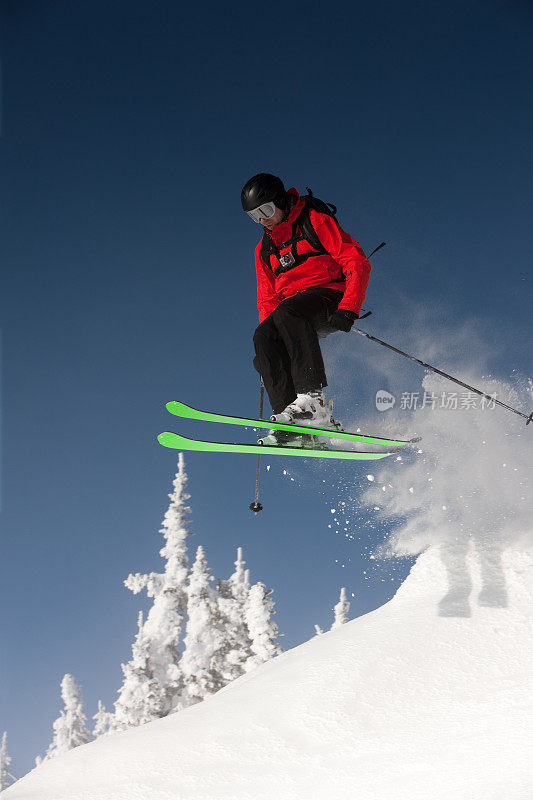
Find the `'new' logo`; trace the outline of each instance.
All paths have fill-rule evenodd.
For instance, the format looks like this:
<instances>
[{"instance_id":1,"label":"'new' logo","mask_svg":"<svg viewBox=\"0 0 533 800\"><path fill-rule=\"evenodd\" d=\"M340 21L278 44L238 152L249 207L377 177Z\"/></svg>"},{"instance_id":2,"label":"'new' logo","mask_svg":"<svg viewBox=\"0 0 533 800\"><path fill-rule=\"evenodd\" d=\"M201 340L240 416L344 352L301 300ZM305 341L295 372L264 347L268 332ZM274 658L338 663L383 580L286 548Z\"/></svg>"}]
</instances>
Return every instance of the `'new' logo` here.
<instances>
[{"instance_id":1,"label":"'new' logo","mask_svg":"<svg viewBox=\"0 0 533 800\"><path fill-rule=\"evenodd\" d=\"M375 402L376 404L376 408L380 411L385 411L390 409L395 405L396 399L393 395L388 392L384 390L379 390L376 394Z\"/></svg>"}]
</instances>

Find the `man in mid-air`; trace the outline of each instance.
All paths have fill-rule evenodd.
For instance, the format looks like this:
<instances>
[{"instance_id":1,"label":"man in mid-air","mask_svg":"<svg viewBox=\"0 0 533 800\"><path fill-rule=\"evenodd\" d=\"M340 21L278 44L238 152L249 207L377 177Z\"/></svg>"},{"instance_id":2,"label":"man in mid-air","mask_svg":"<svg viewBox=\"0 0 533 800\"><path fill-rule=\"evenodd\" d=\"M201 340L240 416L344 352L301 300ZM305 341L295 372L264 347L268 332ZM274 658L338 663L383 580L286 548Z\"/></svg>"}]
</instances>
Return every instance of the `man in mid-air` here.
<instances>
[{"instance_id":1,"label":"man in mid-air","mask_svg":"<svg viewBox=\"0 0 533 800\"><path fill-rule=\"evenodd\" d=\"M332 418L332 401L326 402L323 390L328 384L318 337L336 331L349 332L361 309L369 279L370 265L360 245L342 229L327 204L309 195L301 197L294 187L286 191L280 178L268 173L259 173L246 183L241 192L242 207L253 220L263 226L263 237L255 249L259 324L254 335L255 356L254 365L261 375L272 406L273 420L328 428L341 427ZM296 437L293 432L271 431L262 441L266 444L293 444Z\"/></svg>"}]
</instances>

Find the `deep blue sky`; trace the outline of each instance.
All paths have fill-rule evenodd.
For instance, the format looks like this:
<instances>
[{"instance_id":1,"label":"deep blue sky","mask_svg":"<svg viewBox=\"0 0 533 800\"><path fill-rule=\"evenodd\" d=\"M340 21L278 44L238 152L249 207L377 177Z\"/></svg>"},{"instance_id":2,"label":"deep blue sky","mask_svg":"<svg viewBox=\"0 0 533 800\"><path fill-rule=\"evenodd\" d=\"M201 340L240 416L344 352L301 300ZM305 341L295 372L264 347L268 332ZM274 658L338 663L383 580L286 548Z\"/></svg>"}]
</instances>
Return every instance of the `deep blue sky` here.
<instances>
[{"instance_id":1,"label":"deep blue sky","mask_svg":"<svg viewBox=\"0 0 533 800\"><path fill-rule=\"evenodd\" d=\"M136 628L137 610L147 603L121 586L128 572L159 570L160 527L178 456L156 444L155 434L170 427L197 437L235 434L169 419L163 403L180 398L197 407L247 415L257 412L258 378L251 366L251 337L257 321L252 251L260 230L240 211L240 187L254 173L265 170L337 204L341 221L369 253L384 238L389 246L376 257L366 304L376 312L367 329L379 335L381 318L399 346L414 309L454 326L471 317L481 320L483 336L500 348L492 366L496 374L530 367L532 100L532 4L515 0L312 4L244 3L187 6L173 2L4 2L2 6L2 212L1 231L2 442L1 461L2 631L0 731L7 730L15 775L22 775L47 746L59 707L59 681L68 670L81 682L90 716L99 697L111 708ZM242 544L253 578L273 586L285 648L311 637L315 622L328 627L341 585L354 593L351 616L366 612L388 598L409 565L369 567L365 549L383 539L383 530L352 543L328 527L341 483L360 485L368 468L291 465L275 461L263 478L263 513L254 519L247 507L253 496L255 464L253 457L186 455L196 545L203 544L215 575L229 575L237 546ZM361 340L352 344L369 348L368 384L352 375L330 387L341 415L370 409L381 379L371 373L377 347ZM285 465L297 480L280 474Z\"/></svg>"}]
</instances>

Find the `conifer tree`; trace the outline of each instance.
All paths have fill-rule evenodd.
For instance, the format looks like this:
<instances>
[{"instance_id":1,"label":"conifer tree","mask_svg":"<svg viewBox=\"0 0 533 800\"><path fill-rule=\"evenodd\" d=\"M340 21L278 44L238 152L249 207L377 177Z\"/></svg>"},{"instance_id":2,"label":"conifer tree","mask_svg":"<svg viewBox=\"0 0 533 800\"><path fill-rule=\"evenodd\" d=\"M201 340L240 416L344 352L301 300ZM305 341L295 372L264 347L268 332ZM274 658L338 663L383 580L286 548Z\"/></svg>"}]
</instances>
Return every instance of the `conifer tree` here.
<instances>
[{"instance_id":1,"label":"conifer tree","mask_svg":"<svg viewBox=\"0 0 533 800\"><path fill-rule=\"evenodd\" d=\"M252 656L251 641L245 621L245 610L250 589L249 582L249 571L244 569L245 562L242 556L242 546L237 549L237 559L235 563L235 572L226 580L218 580L218 603L224 635L224 639L221 646L214 655L214 666L221 676L225 684L235 679L244 673L246 661Z\"/></svg>"},{"instance_id":2,"label":"conifer tree","mask_svg":"<svg viewBox=\"0 0 533 800\"><path fill-rule=\"evenodd\" d=\"M271 597L272 590L267 590L263 583L259 582L251 587L245 609L245 619L251 641L252 654L247 660L244 669L248 672L256 666L267 661L282 652L282 647L274 640L279 636L277 625L271 618L274 613L274 602Z\"/></svg>"},{"instance_id":3,"label":"conifer tree","mask_svg":"<svg viewBox=\"0 0 533 800\"><path fill-rule=\"evenodd\" d=\"M128 663L121 665L124 677L118 700L115 703L115 712L111 724L112 730L122 730L141 725L163 716L160 712L165 700L165 688L154 676L150 656L150 642L144 631L143 613L139 611L137 636L132 646L132 657Z\"/></svg>"},{"instance_id":4,"label":"conifer tree","mask_svg":"<svg viewBox=\"0 0 533 800\"><path fill-rule=\"evenodd\" d=\"M187 477L185 470L183 454L179 453L178 471L173 482L173 491L169 496L171 501L160 530L167 542L159 552L165 561L164 572L157 573L129 575L125 582L126 587L136 594L144 588L153 601L145 622L140 622L137 637L132 649L132 660L123 666L124 679L116 705L113 727L121 729L141 724L165 716L177 707L182 684L182 678L179 662L179 642L187 605L187 579L188 575L187 536L192 535L187 526L187 516L191 509L185 504L190 496L186 491Z\"/></svg>"},{"instance_id":5,"label":"conifer tree","mask_svg":"<svg viewBox=\"0 0 533 800\"><path fill-rule=\"evenodd\" d=\"M224 639L224 631L218 606L216 594L211 585L211 571L208 566L203 549L200 545L189 578L187 612L188 616L181 667L184 681L184 691L181 702L182 707L202 701L205 697L217 691L226 684L216 666L215 654L222 647Z\"/></svg>"},{"instance_id":6,"label":"conifer tree","mask_svg":"<svg viewBox=\"0 0 533 800\"><path fill-rule=\"evenodd\" d=\"M105 707L99 699L98 704L98 712L91 718L95 720L95 725L93 729L93 736L95 739L105 735L113 729L113 715L111 712L107 712Z\"/></svg>"},{"instance_id":7,"label":"conifer tree","mask_svg":"<svg viewBox=\"0 0 533 800\"><path fill-rule=\"evenodd\" d=\"M64 708L53 724L53 740L47 750L44 760L48 760L58 755L65 753L74 748L89 742L91 737L86 725L86 717L83 711L83 706L81 690L75 681L73 675L65 674L61 683L61 694L64 704Z\"/></svg>"},{"instance_id":8,"label":"conifer tree","mask_svg":"<svg viewBox=\"0 0 533 800\"><path fill-rule=\"evenodd\" d=\"M0 791L7 789L10 784L16 781L13 775L9 771L11 760L7 752L7 733L4 731L0 751Z\"/></svg>"},{"instance_id":9,"label":"conifer tree","mask_svg":"<svg viewBox=\"0 0 533 800\"><path fill-rule=\"evenodd\" d=\"M334 630L349 621L348 614L350 608L350 604L346 598L346 589L342 587L339 601L334 608L334 621L330 630Z\"/></svg>"}]
</instances>

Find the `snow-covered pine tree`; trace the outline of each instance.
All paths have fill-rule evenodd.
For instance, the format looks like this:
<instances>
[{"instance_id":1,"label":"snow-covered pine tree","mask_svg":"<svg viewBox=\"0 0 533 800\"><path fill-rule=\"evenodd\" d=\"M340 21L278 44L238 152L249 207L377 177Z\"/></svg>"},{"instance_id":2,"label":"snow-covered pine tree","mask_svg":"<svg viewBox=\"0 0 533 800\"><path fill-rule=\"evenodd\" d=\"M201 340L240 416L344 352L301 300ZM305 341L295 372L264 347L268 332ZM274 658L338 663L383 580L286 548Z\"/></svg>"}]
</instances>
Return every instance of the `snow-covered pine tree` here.
<instances>
[{"instance_id":1,"label":"snow-covered pine tree","mask_svg":"<svg viewBox=\"0 0 533 800\"><path fill-rule=\"evenodd\" d=\"M47 750L44 760L48 760L58 755L65 753L74 748L89 742L92 737L86 726L86 717L83 711L83 706L81 689L76 683L73 676L69 674L65 674L61 683L61 694L64 704L64 709L60 711L60 716L53 722L53 740Z\"/></svg>"},{"instance_id":2,"label":"snow-covered pine tree","mask_svg":"<svg viewBox=\"0 0 533 800\"><path fill-rule=\"evenodd\" d=\"M323 635L324 631L321 629L319 625L315 624L315 632L317 636Z\"/></svg>"},{"instance_id":3,"label":"snow-covered pine tree","mask_svg":"<svg viewBox=\"0 0 533 800\"><path fill-rule=\"evenodd\" d=\"M214 665L216 670L221 676L225 685L244 673L246 661L252 656L251 641L245 621L245 609L250 589L249 580L249 571L244 569L245 562L242 555L242 546L237 549L237 557L233 574L226 580L219 579L217 588L218 594L218 603L224 635L222 646L214 653Z\"/></svg>"},{"instance_id":4,"label":"snow-covered pine tree","mask_svg":"<svg viewBox=\"0 0 533 800\"><path fill-rule=\"evenodd\" d=\"M187 526L187 516L191 512L186 503L190 496L186 491L187 477L182 453L180 452L177 471L173 484L173 491L169 496L171 501L160 530L166 541L159 554L165 559L164 572L157 573L129 575L124 584L135 594L146 588L148 596L153 598L153 603L132 647L133 657L127 665L123 665L124 679L116 704L113 726L120 730L165 716L177 707L182 684L178 647L187 605L187 581L188 575L187 536L192 535Z\"/></svg>"},{"instance_id":5,"label":"snow-covered pine tree","mask_svg":"<svg viewBox=\"0 0 533 800\"><path fill-rule=\"evenodd\" d=\"M245 619L251 641L252 655L247 659L244 671L248 672L256 666L267 661L282 652L282 647L274 640L279 636L277 625L271 618L274 613L274 602L271 597L272 590L267 590L263 582L258 582L251 587L245 609Z\"/></svg>"},{"instance_id":6,"label":"snow-covered pine tree","mask_svg":"<svg viewBox=\"0 0 533 800\"><path fill-rule=\"evenodd\" d=\"M105 735L113 729L113 719L114 715L110 712L107 712L104 704L99 699L98 704L98 712L91 718L95 720L95 724L93 730L93 736L95 739Z\"/></svg>"},{"instance_id":7,"label":"snow-covered pine tree","mask_svg":"<svg viewBox=\"0 0 533 800\"><path fill-rule=\"evenodd\" d=\"M334 608L334 621L330 629L333 630L339 627L349 621L348 614L350 608L350 604L346 598L346 589L342 587L339 601Z\"/></svg>"},{"instance_id":8,"label":"snow-covered pine tree","mask_svg":"<svg viewBox=\"0 0 533 800\"><path fill-rule=\"evenodd\" d=\"M224 629L221 619L216 594L211 585L211 571L208 566L203 549L200 545L189 578L187 612L188 616L181 667L184 683L184 691L180 704L181 708L201 701L207 696L216 692L226 684L216 667L214 655L224 645Z\"/></svg>"},{"instance_id":9,"label":"snow-covered pine tree","mask_svg":"<svg viewBox=\"0 0 533 800\"><path fill-rule=\"evenodd\" d=\"M111 730L122 730L141 725L163 716L160 711L165 701L165 688L154 676L150 661L150 639L145 635L143 614L139 611L137 636L132 646L132 657L128 663L121 665L124 677L118 700L115 703L115 712L112 716L111 725Z\"/></svg>"},{"instance_id":10,"label":"snow-covered pine tree","mask_svg":"<svg viewBox=\"0 0 533 800\"><path fill-rule=\"evenodd\" d=\"M0 749L0 791L7 789L10 784L16 781L13 775L9 771L11 760L7 752L7 732L4 732L2 738L2 743Z\"/></svg>"}]
</instances>

